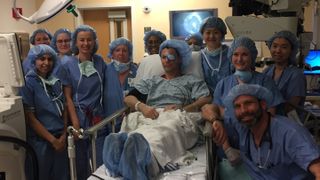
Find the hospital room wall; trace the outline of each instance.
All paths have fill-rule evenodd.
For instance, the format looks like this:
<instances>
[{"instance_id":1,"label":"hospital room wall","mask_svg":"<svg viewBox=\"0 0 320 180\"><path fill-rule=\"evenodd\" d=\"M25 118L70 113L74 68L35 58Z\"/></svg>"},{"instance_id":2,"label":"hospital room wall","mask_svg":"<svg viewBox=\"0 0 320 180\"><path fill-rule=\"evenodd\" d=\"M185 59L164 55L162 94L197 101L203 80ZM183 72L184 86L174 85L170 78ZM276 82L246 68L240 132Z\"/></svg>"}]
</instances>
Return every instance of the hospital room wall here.
<instances>
[{"instance_id":1,"label":"hospital room wall","mask_svg":"<svg viewBox=\"0 0 320 180\"><path fill-rule=\"evenodd\" d=\"M12 12L13 0L1 0L0 15L0 32L19 32L32 33L37 27L37 25L33 25L27 22L22 20L18 20L12 17ZM30 17L36 10L36 5L35 0L17 0L16 3L17 7L21 7L23 15Z\"/></svg>"},{"instance_id":2,"label":"hospital room wall","mask_svg":"<svg viewBox=\"0 0 320 180\"><path fill-rule=\"evenodd\" d=\"M143 38L144 32L143 27L149 27L163 31L170 38L169 21L169 10L183 10L209 8L217 8L219 17L224 18L231 15L232 10L228 5L228 1L214 0L191 0L187 1L179 0L103 0L74 0L73 3L79 8L88 9L111 8L131 7L132 17L132 39L134 47L134 61L139 62L144 52ZM78 21L70 14L65 11L62 11L53 18L46 22L39 25L34 24L30 24L22 20L17 20L12 17L11 7L12 7L13 0L1 0L0 15L0 20L1 24L0 28L0 32L10 32L14 31L32 33L37 28L43 27L48 29L52 34L57 28L64 27L74 30L74 29ZM43 1L44 0L17 0L17 6L23 8L23 15L28 17L36 11ZM312 31L312 22L313 2L312 0L310 6L305 9L305 31ZM143 7L148 6L151 10L151 12L147 14L143 12ZM268 49L262 47L262 55L268 56ZM225 39L232 39L232 35L229 31Z\"/></svg>"},{"instance_id":3,"label":"hospital room wall","mask_svg":"<svg viewBox=\"0 0 320 180\"><path fill-rule=\"evenodd\" d=\"M90 9L113 8L120 8L127 7L131 8L132 18L132 41L134 49L134 61L138 63L143 56L144 52L144 45L143 41L144 33L144 27L150 27L161 31L165 33L170 38L170 32L169 11L176 10L204 9L214 8L218 9L218 16L224 19L226 17L231 15L232 9L228 5L228 1L214 0L187 0L189 1L181 0L123 0L74 0L74 4L80 9ZM64 12L55 17L48 21L38 26L47 28L50 32L54 32L58 27L67 27L73 30L77 23L77 19L68 14ZM143 7L147 6L151 9L151 13L143 13ZM226 38L233 38L229 32ZM42 2L42 0L35 0L38 2ZM104 56L106 54L101 54Z\"/></svg>"}]
</instances>

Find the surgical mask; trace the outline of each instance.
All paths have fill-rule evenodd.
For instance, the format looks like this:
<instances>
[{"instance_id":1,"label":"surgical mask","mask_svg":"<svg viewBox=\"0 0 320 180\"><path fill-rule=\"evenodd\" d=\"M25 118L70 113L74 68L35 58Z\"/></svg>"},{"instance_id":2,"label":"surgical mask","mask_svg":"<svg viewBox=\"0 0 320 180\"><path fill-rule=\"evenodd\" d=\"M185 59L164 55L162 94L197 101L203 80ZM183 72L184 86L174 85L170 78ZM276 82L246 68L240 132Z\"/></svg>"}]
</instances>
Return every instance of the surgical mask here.
<instances>
[{"instance_id":1,"label":"surgical mask","mask_svg":"<svg viewBox=\"0 0 320 180\"><path fill-rule=\"evenodd\" d=\"M89 77L93 74L97 72L97 71L94 67L94 65L92 61L85 61L83 62L78 65L80 70L80 72L81 74L87 76L85 77Z\"/></svg>"},{"instance_id":2,"label":"surgical mask","mask_svg":"<svg viewBox=\"0 0 320 180\"><path fill-rule=\"evenodd\" d=\"M126 63L122 63L116 60L112 59L113 63L113 67L114 66L116 71L120 73L127 71L130 67L131 62Z\"/></svg>"},{"instance_id":3,"label":"surgical mask","mask_svg":"<svg viewBox=\"0 0 320 180\"><path fill-rule=\"evenodd\" d=\"M250 71L245 71L235 70L237 71L233 74L236 76L242 81L245 83L248 83L251 79L253 75L252 74Z\"/></svg>"},{"instance_id":4,"label":"surgical mask","mask_svg":"<svg viewBox=\"0 0 320 180\"><path fill-rule=\"evenodd\" d=\"M201 50L201 46L192 44L189 46L192 51L200 51Z\"/></svg>"},{"instance_id":5,"label":"surgical mask","mask_svg":"<svg viewBox=\"0 0 320 180\"><path fill-rule=\"evenodd\" d=\"M57 78L53 76L49 76L49 78L47 79L45 79L40 76L39 76L42 81L46 84L51 86L55 84L59 79L57 79Z\"/></svg>"},{"instance_id":6,"label":"surgical mask","mask_svg":"<svg viewBox=\"0 0 320 180\"><path fill-rule=\"evenodd\" d=\"M210 56L215 56L221 53L219 52L222 51L222 47L219 48L211 51L209 51L206 47L205 49L205 53Z\"/></svg>"},{"instance_id":7,"label":"surgical mask","mask_svg":"<svg viewBox=\"0 0 320 180\"><path fill-rule=\"evenodd\" d=\"M47 79L45 79L40 76L37 77L39 77L41 81L45 92L48 98L49 98L54 102L56 106L60 116L62 116L62 113L64 109L63 101L62 103L61 96L63 95L62 90L62 85L60 84L61 85L60 88L60 94L56 95L55 97L51 95L50 97L46 84L50 86L52 86L58 81L60 80L58 79L53 76L51 76Z\"/></svg>"}]
</instances>

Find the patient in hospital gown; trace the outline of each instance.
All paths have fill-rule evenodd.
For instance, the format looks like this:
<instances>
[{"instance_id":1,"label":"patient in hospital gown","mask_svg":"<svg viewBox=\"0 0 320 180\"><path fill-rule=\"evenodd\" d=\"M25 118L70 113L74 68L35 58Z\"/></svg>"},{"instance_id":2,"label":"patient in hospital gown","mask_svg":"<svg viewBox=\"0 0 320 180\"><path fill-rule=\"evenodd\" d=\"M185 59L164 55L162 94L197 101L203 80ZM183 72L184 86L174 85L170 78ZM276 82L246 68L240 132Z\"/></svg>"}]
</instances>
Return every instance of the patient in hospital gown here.
<instances>
[{"instance_id":1,"label":"patient in hospital gown","mask_svg":"<svg viewBox=\"0 0 320 180\"><path fill-rule=\"evenodd\" d=\"M162 76L154 76L149 79L143 79L139 82L135 84L135 89L131 91L125 99L125 103L133 110L137 111L130 114L124 119L120 134L112 134L107 137L105 141L104 152L104 163L112 176L121 175L125 178L132 179L148 179L162 171L173 170L177 168L177 162L186 162L180 159L188 158L187 150L194 146L198 138L198 134L194 118L187 112L197 112L205 104L211 102L210 92L204 81L192 75L182 75L183 69L187 67L190 61L191 56L191 52L188 46L184 41L176 40L167 40L161 44L159 52L165 72ZM134 141L136 145L132 145L130 141ZM130 152L130 156L124 152ZM144 146L143 150L140 149Z\"/></svg>"}]
</instances>

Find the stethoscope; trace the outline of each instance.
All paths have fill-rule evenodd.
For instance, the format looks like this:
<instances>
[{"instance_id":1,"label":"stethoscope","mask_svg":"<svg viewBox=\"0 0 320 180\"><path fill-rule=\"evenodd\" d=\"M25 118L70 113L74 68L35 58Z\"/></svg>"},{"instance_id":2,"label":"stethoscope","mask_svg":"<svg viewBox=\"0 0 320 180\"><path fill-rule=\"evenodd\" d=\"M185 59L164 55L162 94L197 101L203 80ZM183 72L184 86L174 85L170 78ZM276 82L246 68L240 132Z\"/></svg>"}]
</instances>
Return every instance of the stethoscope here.
<instances>
[{"instance_id":1,"label":"stethoscope","mask_svg":"<svg viewBox=\"0 0 320 180\"><path fill-rule=\"evenodd\" d=\"M78 96L78 89L79 89L82 78L82 75L79 67L78 66L80 73L80 75L79 80L77 84L76 93L76 100L79 108L82 113L84 113L81 108L80 103ZM102 104L103 98L102 100L103 94L103 86L102 79L98 71L96 69L97 76L98 74L99 81L101 86L100 87L100 94L101 92L100 100L100 104L102 108ZM80 64L80 60L78 55L78 61ZM95 59L91 58L91 61L94 62L94 60Z\"/></svg>"},{"instance_id":2,"label":"stethoscope","mask_svg":"<svg viewBox=\"0 0 320 180\"><path fill-rule=\"evenodd\" d=\"M271 115L269 113L269 116L268 123L266 131L263 136L262 142L269 142L269 146L265 161L262 164L260 150L260 145L258 148L258 155L259 161L258 159L257 167L260 169L268 169L269 167L267 165L268 161L270 161L270 155L273 147L273 143L271 135L270 128ZM251 150L250 143L251 139L250 135L250 131L248 129L247 136L247 157L251 162L255 162L252 159L251 154Z\"/></svg>"},{"instance_id":3,"label":"stethoscope","mask_svg":"<svg viewBox=\"0 0 320 180\"><path fill-rule=\"evenodd\" d=\"M222 52L223 50L221 46L220 48L220 52L219 63L218 68L213 68L208 59L204 51L205 50L201 50L202 55L204 56L205 60L212 72L216 71L219 72L221 67L222 61L222 56L223 52Z\"/></svg>"}]
</instances>

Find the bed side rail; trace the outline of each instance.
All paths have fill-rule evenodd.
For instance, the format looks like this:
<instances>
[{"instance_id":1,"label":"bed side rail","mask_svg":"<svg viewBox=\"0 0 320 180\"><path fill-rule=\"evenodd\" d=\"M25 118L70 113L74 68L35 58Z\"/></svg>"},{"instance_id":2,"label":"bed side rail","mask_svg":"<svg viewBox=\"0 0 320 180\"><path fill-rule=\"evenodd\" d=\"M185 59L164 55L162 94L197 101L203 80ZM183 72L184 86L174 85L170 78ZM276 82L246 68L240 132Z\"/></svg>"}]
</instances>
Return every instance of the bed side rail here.
<instances>
[{"instance_id":1,"label":"bed side rail","mask_svg":"<svg viewBox=\"0 0 320 180\"><path fill-rule=\"evenodd\" d=\"M205 136L206 150L206 156L207 174L207 180L216 180L217 178L217 165L216 150L216 146L214 142L213 144L212 137L212 123L208 122L206 122L205 125L203 132L204 138Z\"/></svg>"},{"instance_id":2,"label":"bed side rail","mask_svg":"<svg viewBox=\"0 0 320 180\"><path fill-rule=\"evenodd\" d=\"M107 117L97 124L89 128L84 131L84 135L89 137L90 141L91 141L92 155L92 172L93 172L97 169L96 164L96 143L95 141L97 137L97 132L108 124L111 123L112 125L112 132L115 132L115 122L117 118L123 116L124 113L128 113L130 110L130 108L126 106Z\"/></svg>"}]
</instances>

